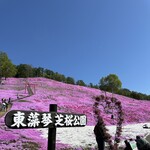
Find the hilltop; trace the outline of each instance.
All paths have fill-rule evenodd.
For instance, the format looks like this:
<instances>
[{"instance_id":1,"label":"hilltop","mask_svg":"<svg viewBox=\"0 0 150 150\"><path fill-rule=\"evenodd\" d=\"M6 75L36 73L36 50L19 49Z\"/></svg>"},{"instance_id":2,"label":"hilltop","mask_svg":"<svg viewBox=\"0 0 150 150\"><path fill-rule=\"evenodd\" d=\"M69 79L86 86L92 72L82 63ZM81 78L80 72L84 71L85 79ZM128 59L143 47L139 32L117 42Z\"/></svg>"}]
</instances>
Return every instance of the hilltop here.
<instances>
[{"instance_id":1,"label":"hilltop","mask_svg":"<svg viewBox=\"0 0 150 150\"><path fill-rule=\"evenodd\" d=\"M86 114L87 116L87 126L94 126L95 124L94 116L93 111L93 105L95 100L94 97L105 93L100 90L92 88L79 86L80 85L75 85L67 84L49 79L43 78L8 78L4 83L4 85L0 85L0 98L7 98L11 97L13 101L13 106L12 104L11 110L28 110L45 111L49 111L49 104L57 104L58 108L58 112ZM30 129L29 133L27 129L23 130L17 130L7 129L4 124L4 115L0 120L0 125L1 123L0 129L1 135L0 139L3 149L10 148L14 148L18 149L22 146L29 149L27 145L33 146L37 150L41 147L45 150L47 145L47 140L41 137L41 131L34 129ZM150 117L150 101L142 100L138 100L119 95L115 94L113 96L117 98L121 102L124 114L124 125L136 123L140 123L149 122L150 120L149 115ZM28 97L28 93L25 90L25 83L28 82L35 85L35 93ZM102 114L105 121L106 125L112 125L113 122L111 118L111 114L107 114L103 111L103 107L99 106L102 111ZM106 92L106 95L112 97L112 93ZM26 97L17 100L17 94L21 97ZM62 146L64 143L57 143ZM33 87L30 88L34 91ZM26 144L29 143L31 144Z\"/></svg>"}]
</instances>

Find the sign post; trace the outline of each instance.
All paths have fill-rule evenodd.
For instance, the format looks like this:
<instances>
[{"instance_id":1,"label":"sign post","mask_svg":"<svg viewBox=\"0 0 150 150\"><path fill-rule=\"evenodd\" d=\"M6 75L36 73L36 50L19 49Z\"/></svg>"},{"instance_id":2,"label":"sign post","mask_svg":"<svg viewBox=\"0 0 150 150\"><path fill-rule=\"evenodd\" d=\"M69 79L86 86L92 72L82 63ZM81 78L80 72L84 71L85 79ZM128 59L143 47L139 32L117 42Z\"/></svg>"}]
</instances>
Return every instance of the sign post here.
<instances>
[{"instance_id":1,"label":"sign post","mask_svg":"<svg viewBox=\"0 0 150 150\"><path fill-rule=\"evenodd\" d=\"M56 140L56 128L59 127L83 127L85 126L87 122L87 118L86 115L82 114L70 114L57 112L57 105L55 104L50 104L49 108L49 112L43 112L31 111L17 110L13 110L8 112L5 117L5 125L9 128L15 129L32 128L48 128L48 145L47 150L55 150Z\"/></svg>"},{"instance_id":2,"label":"sign post","mask_svg":"<svg viewBox=\"0 0 150 150\"><path fill-rule=\"evenodd\" d=\"M55 150L56 136L56 127L52 127L54 128L48 128L48 150ZM57 105L55 104L51 104L49 107L49 111L52 112L57 112Z\"/></svg>"}]
</instances>

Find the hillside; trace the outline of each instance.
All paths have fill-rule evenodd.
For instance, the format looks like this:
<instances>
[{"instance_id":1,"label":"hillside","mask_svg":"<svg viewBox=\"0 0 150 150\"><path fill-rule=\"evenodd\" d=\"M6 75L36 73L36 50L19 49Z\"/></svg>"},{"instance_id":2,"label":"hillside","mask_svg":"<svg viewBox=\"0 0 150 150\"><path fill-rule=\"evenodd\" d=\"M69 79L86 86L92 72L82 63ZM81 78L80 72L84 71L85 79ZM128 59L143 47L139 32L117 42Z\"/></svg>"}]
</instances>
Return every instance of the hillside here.
<instances>
[{"instance_id":1,"label":"hillside","mask_svg":"<svg viewBox=\"0 0 150 150\"><path fill-rule=\"evenodd\" d=\"M0 85L0 98L7 98L7 100L10 96L13 100L13 104L10 110L28 110L45 111L49 111L49 104L58 104L58 112L86 114L87 116L87 126L94 126L95 124L94 116L93 111L94 97L105 93L99 90L86 87L83 87L75 85L71 85L44 78L28 78L28 80L21 78L18 79L14 78L8 78L4 83L4 85ZM4 115L0 120L0 132L1 134L0 141L2 149L9 149L7 148L14 149L18 150L23 148L35 150L33 149L40 149L45 150L47 145L47 140L41 137L41 131L34 129L27 129L21 130L9 129L5 126L4 121ZM126 97L120 95L114 94L114 95L122 104L124 115L124 125L129 124L135 123L150 122L150 101L138 100ZM35 94L31 96L27 97L28 95L27 90L25 94L25 84L27 80L30 83L35 84ZM105 114L102 107L100 105L100 109L102 109L102 114L107 125L111 125L113 122L111 118L111 114ZM59 143L59 140L57 143L58 147L63 147L63 143ZM21 97L25 96L25 98L17 100L17 94ZM108 96L111 96L111 93L106 92ZM33 87L30 88L34 91Z\"/></svg>"}]
</instances>

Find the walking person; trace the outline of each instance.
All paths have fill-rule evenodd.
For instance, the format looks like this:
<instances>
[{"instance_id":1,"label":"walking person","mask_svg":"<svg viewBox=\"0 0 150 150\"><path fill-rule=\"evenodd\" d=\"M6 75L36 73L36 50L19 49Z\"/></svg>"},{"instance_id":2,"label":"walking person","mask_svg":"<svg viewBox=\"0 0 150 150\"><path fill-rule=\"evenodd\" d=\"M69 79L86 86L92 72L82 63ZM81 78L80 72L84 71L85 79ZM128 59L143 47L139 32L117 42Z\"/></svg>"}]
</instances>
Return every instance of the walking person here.
<instances>
[{"instance_id":1,"label":"walking person","mask_svg":"<svg viewBox=\"0 0 150 150\"><path fill-rule=\"evenodd\" d=\"M105 146L105 141L103 128L100 123L99 120L98 122L94 128L94 132L96 139L96 141L98 145L98 150L104 150Z\"/></svg>"},{"instance_id":2,"label":"walking person","mask_svg":"<svg viewBox=\"0 0 150 150\"><path fill-rule=\"evenodd\" d=\"M8 103L9 104L11 104L11 98L9 96Z\"/></svg>"},{"instance_id":3,"label":"walking person","mask_svg":"<svg viewBox=\"0 0 150 150\"><path fill-rule=\"evenodd\" d=\"M1 100L2 104L4 102L4 98L2 98Z\"/></svg>"},{"instance_id":4,"label":"walking person","mask_svg":"<svg viewBox=\"0 0 150 150\"><path fill-rule=\"evenodd\" d=\"M6 112L8 108L8 104L5 98L4 100L3 98L2 109L3 110Z\"/></svg>"},{"instance_id":5,"label":"walking person","mask_svg":"<svg viewBox=\"0 0 150 150\"><path fill-rule=\"evenodd\" d=\"M3 110L6 111L6 107L7 107L5 102L3 102L2 105L2 112Z\"/></svg>"}]
</instances>

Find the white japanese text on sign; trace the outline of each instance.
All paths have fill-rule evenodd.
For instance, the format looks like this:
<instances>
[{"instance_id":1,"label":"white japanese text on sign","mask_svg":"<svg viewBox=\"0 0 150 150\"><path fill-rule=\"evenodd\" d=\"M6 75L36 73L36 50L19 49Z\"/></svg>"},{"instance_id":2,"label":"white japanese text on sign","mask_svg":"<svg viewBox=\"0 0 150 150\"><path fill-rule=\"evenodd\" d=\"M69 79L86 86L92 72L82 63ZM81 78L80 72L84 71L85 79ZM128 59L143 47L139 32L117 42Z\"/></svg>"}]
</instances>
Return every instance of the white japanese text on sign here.
<instances>
[{"instance_id":1,"label":"white japanese text on sign","mask_svg":"<svg viewBox=\"0 0 150 150\"><path fill-rule=\"evenodd\" d=\"M10 127L15 128L34 128L43 127L41 128L53 126L54 127L68 127L85 126L86 124L86 122L87 120L85 115L69 114L59 113L41 112L32 112L16 111L12 116L12 122L10 126Z\"/></svg>"}]
</instances>

